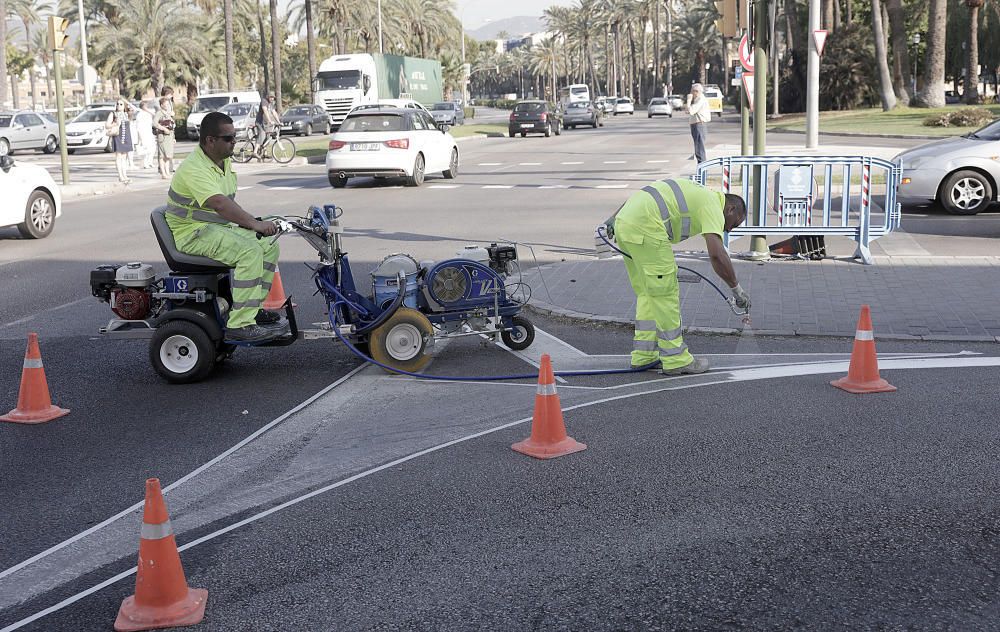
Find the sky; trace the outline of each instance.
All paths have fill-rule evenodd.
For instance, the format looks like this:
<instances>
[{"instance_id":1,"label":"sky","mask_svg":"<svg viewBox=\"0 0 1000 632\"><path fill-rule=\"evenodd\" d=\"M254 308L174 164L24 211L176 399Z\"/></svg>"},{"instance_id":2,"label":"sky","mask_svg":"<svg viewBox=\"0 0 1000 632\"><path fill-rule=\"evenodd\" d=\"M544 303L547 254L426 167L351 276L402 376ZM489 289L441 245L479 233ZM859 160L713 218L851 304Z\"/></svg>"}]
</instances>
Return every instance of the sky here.
<instances>
[{"instance_id":1,"label":"sky","mask_svg":"<svg viewBox=\"0 0 1000 632\"><path fill-rule=\"evenodd\" d=\"M546 7L553 6L570 6L576 4L575 0L513 0L455 0L456 12L462 20L466 30L475 30L490 21L517 16L540 16Z\"/></svg>"}]
</instances>

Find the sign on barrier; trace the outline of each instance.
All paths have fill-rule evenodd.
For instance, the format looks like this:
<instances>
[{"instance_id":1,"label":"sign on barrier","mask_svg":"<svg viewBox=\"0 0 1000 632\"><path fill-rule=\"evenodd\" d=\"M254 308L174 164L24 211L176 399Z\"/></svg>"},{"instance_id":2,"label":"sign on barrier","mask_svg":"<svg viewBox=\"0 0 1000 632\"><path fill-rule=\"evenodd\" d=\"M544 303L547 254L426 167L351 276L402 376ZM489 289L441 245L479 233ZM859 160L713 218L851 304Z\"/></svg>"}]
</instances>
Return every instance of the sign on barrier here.
<instances>
[{"instance_id":1,"label":"sign on barrier","mask_svg":"<svg viewBox=\"0 0 1000 632\"><path fill-rule=\"evenodd\" d=\"M724 240L727 247L733 237L758 234L846 236L858 242L854 256L869 265L873 262L870 250L870 242L889 233L900 225L901 211L895 195L901 178L901 168L886 160L863 156L731 156L712 159L699 164L693 180L710 187L716 182L723 192L741 194L751 210L753 198L766 209L761 226L742 225L726 235ZM760 190L754 191L752 185L754 169L760 169ZM768 208L769 190L775 191L775 201Z\"/></svg>"}]
</instances>

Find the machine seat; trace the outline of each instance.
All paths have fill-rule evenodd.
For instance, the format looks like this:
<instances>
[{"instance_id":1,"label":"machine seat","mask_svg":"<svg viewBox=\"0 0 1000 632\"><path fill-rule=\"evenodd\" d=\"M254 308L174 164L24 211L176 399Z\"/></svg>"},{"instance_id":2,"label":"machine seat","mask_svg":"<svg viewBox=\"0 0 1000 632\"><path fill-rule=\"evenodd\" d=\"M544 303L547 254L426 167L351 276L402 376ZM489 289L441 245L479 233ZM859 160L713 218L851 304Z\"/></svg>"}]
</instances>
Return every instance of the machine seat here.
<instances>
[{"instance_id":1,"label":"machine seat","mask_svg":"<svg viewBox=\"0 0 1000 632\"><path fill-rule=\"evenodd\" d=\"M153 210L151 214L151 223L156 237L167 264L172 271L184 273L229 273L231 267L211 258L181 252L176 246L173 235L165 219L167 206L161 206Z\"/></svg>"}]
</instances>

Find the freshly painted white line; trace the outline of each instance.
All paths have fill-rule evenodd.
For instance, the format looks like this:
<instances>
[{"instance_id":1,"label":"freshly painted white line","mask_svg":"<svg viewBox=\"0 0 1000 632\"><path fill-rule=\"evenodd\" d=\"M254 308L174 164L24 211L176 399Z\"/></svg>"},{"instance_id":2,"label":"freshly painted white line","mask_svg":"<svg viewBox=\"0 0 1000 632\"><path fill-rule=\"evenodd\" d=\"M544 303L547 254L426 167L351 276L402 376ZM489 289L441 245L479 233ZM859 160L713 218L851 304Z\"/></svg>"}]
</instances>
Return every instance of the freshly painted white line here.
<instances>
[{"instance_id":1,"label":"freshly painted white line","mask_svg":"<svg viewBox=\"0 0 1000 632\"><path fill-rule=\"evenodd\" d=\"M645 162L652 164L668 163L671 161L669 160L648 160Z\"/></svg>"},{"instance_id":2,"label":"freshly painted white line","mask_svg":"<svg viewBox=\"0 0 1000 632\"><path fill-rule=\"evenodd\" d=\"M503 163L492 162L489 162L485 163L478 163L477 167L478 166L499 166L503 164Z\"/></svg>"},{"instance_id":3,"label":"freshly painted white line","mask_svg":"<svg viewBox=\"0 0 1000 632\"><path fill-rule=\"evenodd\" d=\"M271 190L278 191L287 191L298 190L303 187L283 186L272 186L267 188Z\"/></svg>"},{"instance_id":4,"label":"freshly painted white line","mask_svg":"<svg viewBox=\"0 0 1000 632\"><path fill-rule=\"evenodd\" d=\"M319 398L343 383L368 366L363 364L318 392L303 402L262 427L230 448L176 481L163 488L162 493L166 494L227 457L294 414L298 412ZM142 507L145 501L140 501L134 505L50 548L1 572L0 579L12 574L25 567L95 532Z\"/></svg>"},{"instance_id":5,"label":"freshly painted white line","mask_svg":"<svg viewBox=\"0 0 1000 632\"><path fill-rule=\"evenodd\" d=\"M603 161L603 164L626 164L626 161Z\"/></svg>"},{"instance_id":6,"label":"freshly painted white line","mask_svg":"<svg viewBox=\"0 0 1000 632\"><path fill-rule=\"evenodd\" d=\"M537 162L523 162L518 164L520 165L518 166L539 166L543 163Z\"/></svg>"},{"instance_id":7,"label":"freshly painted white line","mask_svg":"<svg viewBox=\"0 0 1000 632\"><path fill-rule=\"evenodd\" d=\"M567 185L543 185L537 188L544 189L567 189L570 187Z\"/></svg>"},{"instance_id":8,"label":"freshly painted white line","mask_svg":"<svg viewBox=\"0 0 1000 632\"><path fill-rule=\"evenodd\" d=\"M559 164L564 165L581 165L585 163L582 161L569 161L567 162L562 162Z\"/></svg>"},{"instance_id":9,"label":"freshly painted white line","mask_svg":"<svg viewBox=\"0 0 1000 632\"><path fill-rule=\"evenodd\" d=\"M452 189L459 188L460 185L431 185L426 188L430 189Z\"/></svg>"},{"instance_id":10,"label":"freshly painted white line","mask_svg":"<svg viewBox=\"0 0 1000 632\"><path fill-rule=\"evenodd\" d=\"M413 460L477 438L496 433L532 421L530 416L464 436L414 453L370 469L307 493L220 529L178 547L178 551L182 552L317 496L380 472L393 468ZM627 399L666 392L730 384L735 382L840 372L846 369L846 362L831 362L818 365L763 368L724 372L718 374L722 379L706 382L678 384L678 378L670 378L675 385L634 393L622 394L564 407L562 411L567 412ZM988 367L1000 366L1000 356L983 357L937 358L904 360L887 360L881 368L886 369L914 369ZM86 597L135 573L136 568L128 570L0 630L0 632L12 632Z\"/></svg>"},{"instance_id":11,"label":"freshly painted white line","mask_svg":"<svg viewBox=\"0 0 1000 632\"><path fill-rule=\"evenodd\" d=\"M613 185L598 185L593 188L600 189L622 189L627 187L627 184L615 184Z\"/></svg>"},{"instance_id":12,"label":"freshly painted white line","mask_svg":"<svg viewBox=\"0 0 1000 632\"><path fill-rule=\"evenodd\" d=\"M514 188L514 185L485 185L481 188L486 189L510 189Z\"/></svg>"},{"instance_id":13,"label":"freshly painted white line","mask_svg":"<svg viewBox=\"0 0 1000 632\"><path fill-rule=\"evenodd\" d=\"M239 186L237 187L238 191L242 191L247 190L253 188L252 184L247 186Z\"/></svg>"}]
</instances>

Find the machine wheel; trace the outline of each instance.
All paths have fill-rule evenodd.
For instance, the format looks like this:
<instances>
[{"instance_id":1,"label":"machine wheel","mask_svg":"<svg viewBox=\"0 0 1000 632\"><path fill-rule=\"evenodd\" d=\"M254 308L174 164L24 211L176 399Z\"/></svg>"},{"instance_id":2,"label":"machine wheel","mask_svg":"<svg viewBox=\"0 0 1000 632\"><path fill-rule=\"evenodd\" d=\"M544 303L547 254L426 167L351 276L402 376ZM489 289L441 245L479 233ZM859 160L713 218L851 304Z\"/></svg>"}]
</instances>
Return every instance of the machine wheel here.
<instances>
[{"instance_id":1,"label":"machine wheel","mask_svg":"<svg viewBox=\"0 0 1000 632\"><path fill-rule=\"evenodd\" d=\"M158 374L171 383L178 384L194 383L204 379L214 367L218 351L206 332L199 325L183 320L173 320L156 329L151 341L149 353L151 363Z\"/></svg>"},{"instance_id":2,"label":"machine wheel","mask_svg":"<svg viewBox=\"0 0 1000 632\"><path fill-rule=\"evenodd\" d=\"M342 177L329 173L328 178L330 185L334 188L344 188L348 181L348 177Z\"/></svg>"},{"instance_id":3,"label":"machine wheel","mask_svg":"<svg viewBox=\"0 0 1000 632\"><path fill-rule=\"evenodd\" d=\"M255 150L255 146L252 140L247 139L238 143L233 151L232 160L238 163L247 163L253 158Z\"/></svg>"},{"instance_id":4,"label":"machine wheel","mask_svg":"<svg viewBox=\"0 0 1000 632\"><path fill-rule=\"evenodd\" d=\"M38 239L46 237L52 232L56 217L56 210L52 199L45 191L36 190L29 196L25 210L25 221L17 225L17 229L22 237L26 239Z\"/></svg>"},{"instance_id":5,"label":"machine wheel","mask_svg":"<svg viewBox=\"0 0 1000 632\"><path fill-rule=\"evenodd\" d=\"M422 154L418 154L415 160L412 176L408 176L406 182L407 186L411 186L415 187L419 186L424 182L425 170L425 161Z\"/></svg>"},{"instance_id":6,"label":"machine wheel","mask_svg":"<svg viewBox=\"0 0 1000 632\"><path fill-rule=\"evenodd\" d=\"M525 318L518 316L512 317L513 329L501 331L501 337L504 344L513 350L520 351L529 347L533 342L535 335L535 330L533 324Z\"/></svg>"},{"instance_id":7,"label":"machine wheel","mask_svg":"<svg viewBox=\"0 0 1000 632\"><path fill-rule=\"evenodd\" d=\"M448 169L444 171L442 175L446 179L453 179L457 176L459 168L459 156L457 147L452 150Z\"/></svg>"},{"instance_id":8,"label":"machine wheel","mask_svg":"<svg viewBox=\"0 0 1000 632\"><path fill-rule=\"evenodd\" d=\"M401 306L386 322L371 333L369 339L369 349L373 359L385 365L411 372L419 372L430 360L430 356L425 354L427 338L432 335L433 330L430 321L420 311Z\"/></svg>"},{"instance_id":9,"label":"machine wheel","mask_svg":"<svg viewBox=\"0 0 1000 632\"><path fill-rule=\"evenodd\" d=\"M46 139L44 146L42 150L44 154L51 154L55 153L58 149L58 143L57 138L53 135L49 135Z\"/></svg>"},{"instance_id":10,"label":"machine wheel","mask_svg":"<svg viewBox=\"0 0 1000 632\"><path fill-rule=\"evenodd\" d=\"M949 213L959 215L974 215L985 209L991 203L993 194L990 181L977 171L963 170L954 173L945 179L941 187L939 197L941 204Z\"/></svg>"}]
</instances>

